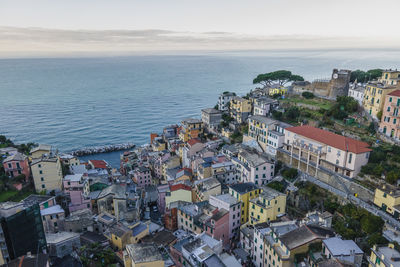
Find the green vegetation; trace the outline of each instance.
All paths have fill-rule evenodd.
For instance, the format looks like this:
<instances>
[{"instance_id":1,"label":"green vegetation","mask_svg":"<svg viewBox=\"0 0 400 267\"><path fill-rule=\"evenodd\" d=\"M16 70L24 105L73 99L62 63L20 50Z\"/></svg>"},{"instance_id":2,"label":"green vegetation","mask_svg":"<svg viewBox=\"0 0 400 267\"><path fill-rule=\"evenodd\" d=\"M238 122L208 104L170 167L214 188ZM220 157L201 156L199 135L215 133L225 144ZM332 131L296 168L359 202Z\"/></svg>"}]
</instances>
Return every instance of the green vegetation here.
<instances>
[{"instance_id":1,"label":"green vegetation","mask_svg":"<svg viewBox=\"0 0 400 267\"><path fill-rule=\"evenodd\" d=\"M348 117L348 115L357 111L358 109L358 103L354 98L346 96L338 96L336 102L329 110L326 114L327 115L339 120L342 120Z\"/></svg>"},{"instance_id":2,"label":"green vegetation","mask_svg":"<svg viewBox=\"0 0 400 267\"><path fill-rule=\"evenodd\" d=\"M288 168L290 169L286 169L282 171L282 176L286 179L292 182L293 181L294 181L298 174L298 170L294 168Z\"/></svg>"},{"instance_id":3,"label":"green vegetation","mask_svg":"<svg viewBox=\"0 0 400 267\"><path fill-rule=\"evenodd\" d=\"M102 248L99 243L93 243L95 244L87 245L80 247L79 252L80 258L83 264L83 266L111 266L117 263L118 262L116 257L112 249L111 248L103 249Z\"/></svg>"},{"instance_id":4,"label":"green vegetation","mask_svg":"<svg viewBox=\"0 0 400 267\"><path fill-rule=\"evenodd\" d=\"M260 84L264 86L264 87L269 86L276 85L274 84L280 85L284 85L289 82L294 81L304 81L304 77L297 75L293 75L290 71L284 70L277 70L279 71L269 72L271 73L260 74L253 80L253 84Z\"/></svg>"},{"instance_id":5,"label":"green vegetation","mask_svg":"<svg viewBox=\"0 0 400 267\"><path fill-rule=\"evenodd\" d=\"M386 182L391 184L395 184L400 177L400 147L396 145L392 145L385 143L383 143L379 146L371 148L373 149L370 155L368 163L361 168L361 175L369 175L375 178L380 179L383 173L386 178Z\"/></svg>"},{"instance_id":6,"label":"green vegetation","mask_svg":"<svg viewBox=\"0 0 400 267\"><path fill-rule=\"evenodd\" d=\"M275 182L272 182L268 184L267 183L267 187L269 187L273 189L283 193L284 192L286 187L284 183L277 181L273 181Z\"/></svg>"},{"instance_id":7,"label":"green vegetation","mask_svg":"<svg viewBox=\"0 0 400 267\"><path fill-rule=\"evenodd\" d=\"M33 189L29 188L25 188L20 191L19 191L12 189L5 191L0 192L0 202L12 201L17 202L18 202L22 200L32 194L35 194L35 192Z\"/></svg>"},{"instance_id":8,"label":"green vegetation","mask_svg":"<svg viewBox=\"0 0 400 267\"><path fill-rule=\"evenodd\" d=\"M234 119L228 114L227 113L223 113L222 116L222 120L220 124L222 127L226 127L230 125L228 124L231 123Z\"/></svg>"},{"instance_id":9,"label":"green vegetation","mask_svg":"<svg viewBox=\"0 0 400 267\"><path fill-rule=\"evenodd\" d=\"M382 76L382 70L380 69L371 69L366 72L361 70L356 70L351 72L351 76L350 81L353 82L355 81L364 83L369 81L374 80Z\"/></svg>"},{"instance_id":10,"label":"green vegetation","mask_svg":"<svg viewBox=\"0 0 400 267\"><path fill-rule=\"evenodd\" d=\"M302 95L304 98L309 99L313 99L315 97L313 93L309 92L305 91L307 92L303 92Z\"/></svg>"},{"instance_id":11,"label":"green vegetation","mask_svg":"<svg viewBox=\"0 0 400 267\"><path fill-rule=\"evenodd\" d=\"M14 147L18 149L18 151L24 154L28 155L31 149L36 146L36 144L31 142L26 144L18 144L20 145L15 144L9 139L5 136L4 135L0 135L0 148L10 147Z\"/></svg>"}]
</instances>

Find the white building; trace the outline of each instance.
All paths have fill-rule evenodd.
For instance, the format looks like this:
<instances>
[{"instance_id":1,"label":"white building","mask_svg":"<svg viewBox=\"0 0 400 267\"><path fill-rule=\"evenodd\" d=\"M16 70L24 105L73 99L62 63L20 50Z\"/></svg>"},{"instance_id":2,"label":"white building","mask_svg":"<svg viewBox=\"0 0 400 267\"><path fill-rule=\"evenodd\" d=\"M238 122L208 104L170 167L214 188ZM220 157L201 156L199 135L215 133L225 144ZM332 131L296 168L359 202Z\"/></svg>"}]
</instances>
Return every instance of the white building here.
<instances>
[{"instance_id":1,"label":"white building","mask_svg":"<svg viewBox=\"0 0 400 267\"><path fill-rule=\"evenodd\" d=\"M364 96L365 86L363 85L354 84L349 87L348 94L349 97L353 97L362 107L362 104Z\"/></svg>"},{"instance_id":2,"label":"white building","mask_svg":"<svg viewBox=\"0 0 400 267\"><path fill-rule=\"evenodd\" d=\"M218 109L221 111L227 111L229 107L229 104L233 96L235 96L235 94L230 92L225 92L219 96L218 103Z\"/></svg>"}]
</instances>

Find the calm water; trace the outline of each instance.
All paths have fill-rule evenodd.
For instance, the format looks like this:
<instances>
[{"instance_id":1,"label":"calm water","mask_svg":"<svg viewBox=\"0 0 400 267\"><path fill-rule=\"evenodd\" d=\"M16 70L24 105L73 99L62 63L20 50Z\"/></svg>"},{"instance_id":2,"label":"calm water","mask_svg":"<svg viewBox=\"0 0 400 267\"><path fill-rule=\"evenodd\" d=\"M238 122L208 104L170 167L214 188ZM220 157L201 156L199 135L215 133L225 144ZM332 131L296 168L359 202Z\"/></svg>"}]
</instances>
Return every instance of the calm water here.
<instances>
[{"instance_id":1,"label":"calm water","mask_svg":"<svg viewBox=\"0 0 400 267\"><path fill-rule=\"evenodd\" d=\"M253 88L252 79L259 73L282 69L287 69L308 79L329 77L333 68L365 69L374 68L393 68L400 67L400 51L316 51L312 52L261 52L233 53L210 53L201 55L175 56L143 56L96 58L16 59L0 59L0 133L8 136L16 142L34 142L52 144L56 146L63 152L87 146L132 142L138 144L149 143L149 132L160 132L165 125L179 122L182 118L194 116L199 117L201 108L215 106L219 92L230 90L242 95ZM118 152L107 156L103 155L97 157L118 161Z\"/></svg>"}]
</instances>

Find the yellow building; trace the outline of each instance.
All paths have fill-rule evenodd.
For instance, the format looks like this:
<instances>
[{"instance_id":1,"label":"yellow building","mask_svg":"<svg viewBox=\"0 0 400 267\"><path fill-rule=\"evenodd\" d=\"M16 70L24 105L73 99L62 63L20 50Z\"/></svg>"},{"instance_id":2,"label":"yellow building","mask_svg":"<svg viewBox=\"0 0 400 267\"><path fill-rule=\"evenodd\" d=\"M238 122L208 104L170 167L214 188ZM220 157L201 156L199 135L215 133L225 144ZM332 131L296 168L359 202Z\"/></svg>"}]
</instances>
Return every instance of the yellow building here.
<instances>
[{"instance_id":1,"label":"yellow building","mask_svg":"<svg viewBox=\"0 0 400 267\"><path fill-rule=\"evenodd\" d=\"M132 230L122 225L116 225L110 228L110 233L105 235L109 240L113 248L117 248L119 250L124 250L127 244L131 243L132 234Z\"/></svg>"},{"instance_id":2,"label":"yellow building","mask_svg":"<svg viewBox=\"0 0 400 267\"><path fill-rule=\"evenodd\" d=\"M400 72L398 71L387 70L383 72L381 78L378 79L378 81L372 81L367 84L364 94L363 105L364 109L371 115L376 118L378 113L382 110L386 97L386 95L397 89L399 79Z\"/></svg>"},{"instance_id":3,"label":"yellow building","mask_svg":"<svg viewBox=\"0 0 400 267\"><path fill-rule=\"evenodd\" d=\"M124 254L124 266L127 267L164 267L164 262L163 257L158 247L154 244L130 244L126 246L126 250Z\"/></svg>"},{"instance_id":4,"label":"yellow building","mask_svg":"<svg viewBox=\"0 0 400 267\"><path fill-rule=\"evenodd\" d=\"M263 191L259 196L250 200L249 207L249 220L252 225L264 222L269 222L273 220L276 220L279 215L283 215L285 213L286 205L286 195L270 188L264 186Z\"/></svg>"},{"instance_id":5,"label":"yellow building","mask_svg":"<svg viewBox=\"0 0 400 267\"><path fill-rule=\"evenodd\" d=\"M391 70L384 70L382 73L382 75L379 81L383 83L384 85L389 86L393 86L399 84L400 80L400 71L396 70Z\"/></svg>"},{"instance_id":6,"label":"yellow building","mask_svg":"<svg viewBox=\"0 0 400 267\"><path fill-rule=\"evenodd\" d=\"M261 191L254 183L240 183L238 184L234 184L229 186L229 194L230 194L238 200L242 202L241 213L241 224L248 222L249 218L248 209L249 211L249 203L251 199L258 197Z\"/></svg>"},{"instance_id":7,"label":"yellow building","mask_svg":"<svg viewBox=\"0 0 400 267\"><path fill-rule=\"evenodd\" d=\"M252 102L251 100L235 96L231 98L230 105L230 116L238 123L245 123L247 120L252 111Z\"/></svg>"},{"instance_id":8,"label":"yellow building","mask_svg":"<svg viewBox=\"0 0 400 267\"><path fill-rule=\"evenodd\" d=\"M58 191L62 190L62 180L63 178L61 162L59 157L53 157L51 158L44 157L38 158L33 160L31 164L31 169L35 187L36 192L40 192L44 190L47 192L49 192L53 190Z\"/></svg>"},{"instance_id":9,"label":"yellow building","mask_svg":"<svg viewBox=\"0 0 400 267\"><path fill-rule=\"evenodd\" d=\"M159 152L165 150L166 150L167 146L166 147L166 142L161 138L157 138L153 140L152 145L151 143L152 149L153 151L157 151Z\"/></svg>"},{"instance_id":10,"label":"yellow building","mask_svg":"<svg viewBox=\"0 0 400 267\"><path fill-rule=\"evenodd\" d=\"M165 200L166 207L169 208L170 203L177 201L181 201L192 202L192 191L191 187L185 184L181 183L173 185L170 186L170 191L166 193Z\"/></svg>"},{"instance_id":11,"label":"yellow building","mask_svg":"<svg viewBox=\"0 0 400 267\"><path fill-rule=\"evenodd\" d=\"M179 134L179 139L184 142L186 142L191 139L198 138L202 133L203 135L203 123L201 120L197 119L190 118L182 121L182 125Z\"/></svg>"},{"instance_id":12,"label":"yellow building","mask_svg":"<svg viewBox=\"0 0 400 267\"><path fill-rule=\"evenodd\" d=\"M265 151L267 151L268 143L268 132L273 131L278 123L277 121L271 119L264 116L255 115L249 118L248 135L249 138L256 141L262 148Z\"/></svg>"},{"instance_id":13,"label":"yellow building","mask_svg":"<svg viewBox=\"0 0 400 267\"><path fill-rule=\"evenodd\" d=\"M149 235L149 225L148 223L136 222L136 223L130 226L129 228L131 229L132 233L131 239L130 242L131 244L135 244L139 242L140 242L141 239L148 235Z\"/></svg>"},{"instance_id":14,"label":"yellow building","mask_svg":"<svg viewBox=\"0 0 400 267\"><path fill-rule=\"evenodd\" d=\"M391 243L387 245L389 246L381 246L379 247L375 244L371 250L371 255L367 258L369 265L367 266L372 267L392 267L399 266L399 262L400 261L396 260L400 258L400 252L394 248L394 244Z\"/></svg>"},{"instance_id":15,"label":"yellow building","mask_svg":"<svg viewBox=\"0 0 400 267\"><path fill-rule=\"evenodd\" d=\"M374 204L381 208L382 210L387 212L394 216L395 218L399 218L400 216L400 189L399 191L396 187L389 185L384 185L380 187L375 189L374 202Z\"/></svg>"},{"instance_id":16,"label":"yellow building","mask_svg":"<svg viewBox=\"0 0 400 267\"><path fill-rule=\"evenodd\" d=\"M269 89L269 95L272 96L278 94L283 95L287 93L288 89L280 85L276 85L278 86L274 86L270 88Z\"/></svg>"},{"instance_id":17,"label":"yellow building","mask_svg":"<svg viewBox=\"0 0 400 267\"><path fill-rule=\"evenodd\" d=\"M45 155L48 156L50 156L50 154L52 151L52 146L50 145L40 144L40 145L31 149L30 153L32 158L35 159L40 158Z\"/></svg>"}]
</instances>

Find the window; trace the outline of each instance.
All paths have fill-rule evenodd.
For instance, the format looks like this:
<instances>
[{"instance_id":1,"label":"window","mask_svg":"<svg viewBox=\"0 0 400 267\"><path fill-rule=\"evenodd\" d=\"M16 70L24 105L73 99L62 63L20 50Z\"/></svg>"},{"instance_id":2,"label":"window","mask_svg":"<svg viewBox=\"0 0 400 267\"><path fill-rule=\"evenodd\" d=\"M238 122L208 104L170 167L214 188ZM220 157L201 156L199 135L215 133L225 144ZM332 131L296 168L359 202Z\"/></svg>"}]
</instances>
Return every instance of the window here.
<instances>
[{"instance_id":1,"label":"window","mask_svg":"<svg viewBox=\"0 0 400 267\"><path fill-rule=\"evenodd\" d=\"M352 154L350 152L349 156L349 160L348 163L350 164L352 161Z\"/></svg>"},{"instance_id":2,"label":"window","mask_svg":"<svg viewBox=\"0 0 400 267\"><path fill-rule=\"evenodd\" d=\"M388 112L390 112L390 105L387 109Z\"/></svg>"},{"instance_id":3,"label":"window","mask_svg":"<svg viewBox=\"0 0 400 267\"><path fill-rule=\"evenodd\" d=\"M42 174L43 174L42 170L40 170L39 173Z\"/></svg>"},{"instance_id":4,"label":"window","mask_svg":"<svg viewBox=\"0 0 400 267\"><path fill-rule=\"evenodd\" d=\"M393 119L393 124L396 124L396 118Z\"/></svg>"},{"instance_id":5,"label":"window","mask_svg":"<svg viewBox=\"0 0 400 267\"><path fill-rule=\"evenodd\" d=\"M392 97L390 97L389 100L389 102L392 102Z\"/></svg>"},{"instance_id":6,"label":"window","mask_svg":"<svg viewBox=\"0 0 400 267\"><path fill-rule=\"evenodd\" d=\"M42 184L42 188L45 188L45 186L46 185Z\"/></svg>"},{"instance_id":7,"label":"window","mask_svg":"<svg viewBox=\"0 0 400 267\"><path fill-rule=\"evenodd\" d=\"M44 177L41 177L41 181L44 181Z\"/></svg>"},{"instance_id":8,"label":"window","mask_svg":"<svg viewBox=\"0 0 400 267\"><path fill-rule=\"evenodd\" d=\"M328 146L328 152L331 152L331 147Z\"/></svg>"},{"instance_id":9,"label":"window","mask_svg":"<svg viewBox=\"0 0 400 267\"><path fill-rule=\"evenodd\" d=\"M38 164L38 168L41 168L41 164Z\"/></svg>"}]
</instances>

